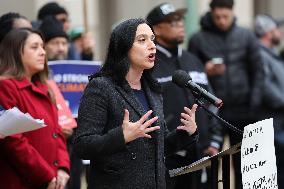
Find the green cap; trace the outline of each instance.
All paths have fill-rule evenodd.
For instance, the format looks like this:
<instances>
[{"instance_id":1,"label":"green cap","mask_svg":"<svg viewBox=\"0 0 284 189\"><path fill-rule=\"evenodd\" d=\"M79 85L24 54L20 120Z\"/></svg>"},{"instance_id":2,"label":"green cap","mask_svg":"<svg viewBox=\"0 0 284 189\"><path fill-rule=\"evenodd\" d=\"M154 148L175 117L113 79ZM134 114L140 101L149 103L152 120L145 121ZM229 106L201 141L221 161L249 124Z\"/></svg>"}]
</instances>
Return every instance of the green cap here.
<instances>
[{"instance_id":1,"label":"green cap","mask_svg":"<svg viewBox=\"0 0 284 189\"><path fill-rule=\"evenodd\" d=\"M68 34L71 40L75 40L77 38L81 36L81 34L85 32L84 28L82 27L77 27L72 29L70 30L72 31L68 32Z\"/></svg>"}]
</instances>

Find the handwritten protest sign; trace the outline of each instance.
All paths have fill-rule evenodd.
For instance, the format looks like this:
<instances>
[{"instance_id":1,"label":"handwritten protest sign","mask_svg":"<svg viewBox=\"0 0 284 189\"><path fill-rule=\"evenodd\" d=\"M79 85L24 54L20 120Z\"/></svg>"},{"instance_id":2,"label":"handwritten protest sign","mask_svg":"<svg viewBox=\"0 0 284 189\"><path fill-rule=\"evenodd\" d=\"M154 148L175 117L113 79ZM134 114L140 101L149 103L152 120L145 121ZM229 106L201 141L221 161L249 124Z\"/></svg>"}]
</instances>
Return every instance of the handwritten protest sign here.
<instances>
[{"instance_id":1,"label":"handwritten protest sign","mask_svg":"<svg viewBox=\"0 0 284 189\"><path fill-rule=\"evenodd\" d=\"M274 140L273 119L268 119L246 126L244 129L241 151L241 161L242 181L244 189L278 189L277 180L277 172L275 152L274 144Z\"/></svg>"}]
</instances>

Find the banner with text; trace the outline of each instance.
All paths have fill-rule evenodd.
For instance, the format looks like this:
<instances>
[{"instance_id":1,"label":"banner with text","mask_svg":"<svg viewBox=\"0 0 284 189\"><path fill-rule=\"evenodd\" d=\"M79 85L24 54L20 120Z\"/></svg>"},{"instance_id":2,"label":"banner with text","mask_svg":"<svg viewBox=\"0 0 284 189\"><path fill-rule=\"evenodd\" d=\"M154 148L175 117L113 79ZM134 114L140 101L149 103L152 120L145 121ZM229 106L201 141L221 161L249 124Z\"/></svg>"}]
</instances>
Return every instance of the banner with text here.
<instances>
[{"instance_id":1,"label":"banner with text","mask_svg":"<svg viewBox=\"0 0 284 189\"><path fill-rule=\"evenodd\" d=\"M271 118L249 125L244 128L244 132L242 141L241 154L241 161L242 181L244 189L278 189L277 180L277 172L275 151L274 142L274 138L273 119Z\"/></svg>"},{"instance_id":2,"label":"banner with text","mask_svg":"<svg viewBox=\"0 0 284 189\"><path fill-rule=\"evenodd\" d=\"M74 118L70 109L66 104L66 102L63 96L54 80L48 80L48 84L49 86L52 90L54 94L56 102L56 104L58 112L58 121L59 125L63 128L73 128L77 127L77 124Z\"/></svg>"},{"instance_id":3,"label":"banner with text","mask_svg":"<svg viewBox=\"0 0 284 189\"><path fill-rule=\"evenodd\" d=\"M52 78L57 84L72 113L74 117L77 117L80 99L86 86L88 82L88 76L92 74L98 72L101 67L101 61L92 61L70 60L59 60L57 61L48 61L49 68L52 73Z\"/></svg>"}]
</instances>

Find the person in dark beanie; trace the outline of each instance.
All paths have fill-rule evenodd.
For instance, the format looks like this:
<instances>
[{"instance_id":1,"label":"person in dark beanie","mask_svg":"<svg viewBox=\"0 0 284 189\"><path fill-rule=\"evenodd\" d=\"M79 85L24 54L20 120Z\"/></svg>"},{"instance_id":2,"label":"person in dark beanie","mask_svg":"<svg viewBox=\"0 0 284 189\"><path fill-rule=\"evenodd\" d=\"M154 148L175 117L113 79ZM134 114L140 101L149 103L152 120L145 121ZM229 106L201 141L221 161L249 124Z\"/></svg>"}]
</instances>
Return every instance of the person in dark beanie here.
<instances>
[{"instance_id":1,"label":"person in dark beanie","mask_svg":"<svg viewBox=\"0 0 284 189\"><path fill-rule=\"evenodd\" d=\"M43 20L39 29L40 29L44 36L46 45L45 43L46 54L49 61L56 60L67 60L68 52L68 37L63 28L62 23L57 20L54 16L47 16ZM62 131L64 135L67 140L68 150L71 162L70 178L67 184L67 189L76 189L80 188L81 182L81 175L83 168L82 161L78 158L74 152L72 142L72 137L73 129L63 128Z\"/></svg>"},{"instance_id":2,"label":"person in dark beanie","mask_svg":"<svg viewBox=\"0 0 284 189\"><path fill-rule=\"evenodd\" d=\"M78 155L82 158L91 160L89 183L88 189L165 189L165 170L164 157L190 145L197 141L198 133L195 118L196 104L191 108L184 107L179 117L182 121L177 129L169 133L165 124L163 112L162 98L160 94L160 86L151 74L151 70L155 64L156 47L154 41L155 37L150 27L144 19L129 19L116 26L112 32L110 39L106 60L101 70L90 77L90 81L87 86L81 99L78 116L78 127L75 133L75 140L74 145Z\"/></svg>"},{"instance_id":3,"label":"person in dark beanie","mask_svg":"<svg viewBox=\"0 0 284 189\"><path fill-rule=\"evenodd\" d=\"M66 32L69 30L70 26L69 17L68 13L65 8L59 5L58 3L54 2L49 2L40 8L39 13L38 11L37 19L42 21L45 18L49 16L54 16L59 21L63 24L64 31Z\"/></svg>"},{"instance_id":4,"label":"person in dark beanie","mask_svg":"<svg viewBox=\"0 0 284 189\"><path fill-rule=\"evenodd\" d=\"M18 13L13 12L9 12L5 14L3 14L0 18L0 44L2 40L6 35L7 33L13 29L18 28L32 28L31 22L25 17L21 15Z\"/></svg>"},{"instance_id":5,"label":"person in dark beanie","mask_svg":"<svg viewBox=\"0 0 284 189\"><path fill-rule=\"evenodd\" d=\"M181 88L171 81L171 77L176 70L181 69L187 72L191 77L193 81L207 90L211 92L211 87L208 81L204 68L204 66L196 56L182 49L180 45L184 41L185 32L183 18L186 12L185 8L177 9L171 3L163 3L151 9L146 18L152 27L156 36L156 42L157 52L156 54L157 60L153 69L153 75L161 85L163 90L163 102L165 118L169 131L175 130L177 126L176 123L179 122L179 115L184 106L195 104L194 97L190 91L184 88ZM222 128L217 122L202 109L198 109L196 113L196 121L199 127L199 141L187 149L171 155L166 158L166 165L168 169L174 169L180 167L186 166L195 161L205 156L210 156L218 153L222 144ZM195 188L201 189L201 171L187 174L172 178L167 178L167 189L172 189ZM212 105L205 104L212 109Z\"/></svg>"},{"instance_id":6,"label":"person in dark beanie","mask_svg":"<svg viewBox=\"0 0 284 189\"><path fill-rule=\"evenodd\" d=\"M68 60L93 60L94 56L93 52L94 50L94 42L93 36L91 32L85 31L87 32L82 33L82 38L81 36L82 41L80 46L82 46L83 47L78 50L75 46L77 46L73 44L73 42L70 43L68 55ZM61 6L55 2L49 2L39 9L38 16L37 16L39 21L41 22L45 17L49 16L53 16L59 21L63 24L64 31L68 34L70 27L69 17L68 13L65 8Z\"/></svg>"},{"instance_id":7,"label":"person in dark beanie","mask_svg":"<svg viewBox=\"0 0 284 189\"><path fill-rule=\"evenodd\" d=\"M262 118L258 112L261 111L261 90L263 83L263 71L258 43L254 33L237 25L233 10L234 0L212 0L210 4L211 10L204 15L201 19L201 30L192 36L188 45L188 50L198 56L204 64L210 82L217 97L221 98L225 104L220 110L220 116L235 126L242 130L248 124L256 122ZM233 157L233 161L235 170L236 185L236 189L242 188L240 152ZM242 136L228 129L231 145L241 142Z\"/></svg>"},{"instance_id":8,"label":"person in dark beanie","mask_svg":"<svg viewBox=\"0 0 284 189\"><path fill-rule=\"evenodd\" d=\"M46 43L45 47L48 59L49 60L63 60L67 59L68 49L68 36L63 29L61 22L59 22L56 18L52 16L47 16L42 22L39 28L43 35Z\"/></svg>"}]
</instances>

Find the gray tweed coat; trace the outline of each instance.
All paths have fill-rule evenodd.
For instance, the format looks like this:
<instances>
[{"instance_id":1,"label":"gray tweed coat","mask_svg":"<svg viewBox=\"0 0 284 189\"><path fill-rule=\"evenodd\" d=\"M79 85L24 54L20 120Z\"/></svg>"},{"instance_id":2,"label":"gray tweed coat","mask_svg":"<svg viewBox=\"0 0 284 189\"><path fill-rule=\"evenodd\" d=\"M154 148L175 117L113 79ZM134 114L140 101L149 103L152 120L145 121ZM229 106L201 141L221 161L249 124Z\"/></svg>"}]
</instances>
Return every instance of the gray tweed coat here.
<instances>
[{"instance_id":1,"label":"gray tweed coat","mask_svg":"<svg viewBox=\"0 0 284 189\"><path fill-rule=\"evenodd\" d=\"M166 169L164 163L164 156L186 147L196 141L198 136L197 132L190 136L184 131L175 131L168 133L165 123L163 114L162 99L160 95L150 90L146 83L143 81L143 88L149 103L150 107L159 118L157 122L152 125L160 125L160 130L151 133L153 139L140 138L125 144L122 127L121 127L124 116L124 109L128 109L130 116L130 120L134 122L138 120L146 113L143 107L137 99L132 91L127 92L122 88L114 83L111 78L103 77L93 78L88 85L81 100L78 117L78 127L75 132L74 147L80 158L91 160L89 183L88 189L99 189L103 188L112 189L161 189L166 188L165 183L165 175Z\"/></svg>"}]
</instances>

